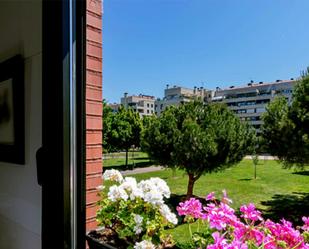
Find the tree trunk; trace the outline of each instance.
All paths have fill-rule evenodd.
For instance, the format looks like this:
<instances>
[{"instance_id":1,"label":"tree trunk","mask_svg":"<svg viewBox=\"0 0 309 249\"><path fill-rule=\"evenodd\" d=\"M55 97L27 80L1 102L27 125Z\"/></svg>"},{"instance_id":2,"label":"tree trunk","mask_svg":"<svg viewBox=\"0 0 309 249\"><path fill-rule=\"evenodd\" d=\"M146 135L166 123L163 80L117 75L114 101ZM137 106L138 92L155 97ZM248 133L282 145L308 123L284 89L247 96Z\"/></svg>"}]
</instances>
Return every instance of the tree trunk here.
<instances>
[{"instance_id":1,"label":"tree trunk","mask_svg":"<svg viewBox=\"0 0 309 249\"><path fill-rule=\"evenodd\" d=\"M193 193L193 190L195 182L198 179L196 178L195 178L193 174L189 173L188 172L189 182L188 180L187 192L186 199L190 199L188 198L192 197Z\"/></svg>"},{"instance_id":2,"label":"tree trunk","mask_svg":"<svg viewBox=\"0 0 309 249\"><path fill-rule=\"evenodd\" d=\"M254 164L254 179L258 178L257 177L257 166L258 165Z\"/></svg>"},{"instance_id":3,"label":"tree trunk","mask_svg":"<svg viewBox=\"0 0 309 249\"><path fill-rule=\"evenodd\" d=\"M126 160L125 165L127 168L128 164L128 149L126 149Z\"/></svg>"}]
</instances>

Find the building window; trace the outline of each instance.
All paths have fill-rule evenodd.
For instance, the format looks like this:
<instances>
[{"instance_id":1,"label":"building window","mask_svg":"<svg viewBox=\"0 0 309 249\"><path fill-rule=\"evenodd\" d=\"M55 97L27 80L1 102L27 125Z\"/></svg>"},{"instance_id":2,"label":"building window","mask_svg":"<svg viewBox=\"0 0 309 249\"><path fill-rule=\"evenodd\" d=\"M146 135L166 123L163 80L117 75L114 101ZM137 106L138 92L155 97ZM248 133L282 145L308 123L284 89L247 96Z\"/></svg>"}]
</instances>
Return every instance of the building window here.
<instances>
[{"instance_id":1,"label":"building window","mask_svg":"<svg viewBox=\"0 0 309 249\"><path fill-rule=\"evenodd\" d=\"M149 103L147 103L147 107L149 108Z\"/></svg>"},{"instance_id":2,"label":"building window","mask_svg":"<svg viewBox=\"0 0 309 249\"><path fill-rule=\"evenodd\" d=\"M153 108L153 104L151 104L151 108Z\"/></svg>"},{"instance_id":3,"label":"building window","mask_svg":"<svg viewBox=\"0 0 309 249\"><path fill-rule=\"evenodd\" d=\"M247 109L247 113L255 113L255 109Z\"/></svg>"},{"instance_id":4,"label":"building window","mask_svg":"<svg viewBox=\"0 0 309 249\"><path fill-rule=\"evenodd\" d=\"M147 110L148 115L149 114L149 110Z\"/></svg>"},{"instance_id":5,"label":"building window","mask_svg":"<svg viewBox=\"0 0 309 249\"><path fill-rule=\"evenodd\" d=\"M246 113L246 109L238 109L240 110L236 110L236 113L240 114L245 113Z\"/></svg>"},{"instance_id":6,"label":"building window","mask_svg":"<svg viewBox=\"0 0 309 249\"><path fill-rule=\"evenodd\" d=\"M259 107L261 108L256 108L256 113L261 113L265 112L265 107Z\"/></svg>"},{"instance_id":7,"label":"building window","mask_svg":"<svg viewBox=\"0 0 309 249\"><path fill-rule=\"evenodd\" d=\"M257 99L256 104L265 104L270 102L270 99L264 99L262 100L258 100Z\"/></svg>"},{"instance_id":8,"label":"building window","mask_svg":"<svg viewBox=\"0 0 309 249\"><path fill-rule=\"evenodd\" d=\"M243 102L238 102L238 106L247 106L254 105L257 103L254 101L245 101Z\"/></svg>"}]
</instances>

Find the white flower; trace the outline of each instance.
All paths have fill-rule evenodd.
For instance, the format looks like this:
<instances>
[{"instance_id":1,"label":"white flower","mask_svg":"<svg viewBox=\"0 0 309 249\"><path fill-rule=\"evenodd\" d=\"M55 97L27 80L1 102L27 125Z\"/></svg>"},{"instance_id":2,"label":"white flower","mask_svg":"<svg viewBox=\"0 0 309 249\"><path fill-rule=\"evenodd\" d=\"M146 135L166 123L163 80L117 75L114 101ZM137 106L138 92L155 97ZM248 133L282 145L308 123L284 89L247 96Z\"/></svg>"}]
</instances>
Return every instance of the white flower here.
<instances>
[{"instance_id":1,"label":"white flower","mask_svg":"<svg viewBox=\"0 0 309 249\"><path fill-rule=\"evenodd\" d=\"M140 232L141 234L143 230L142 229L140 226L135 226L133 229L136 235L140 234Z\"/></svg>"},{"instance_id":2,"label":"white flower","mask_svg":"<svg viewBox=\"0 0 309 249\"><path fill-rule=\"evenodd\" d=\"M171 211L167 205L163 204L162 206L161 204L160 210L159 210L162 216L165 217L166 220L171 223L175 225L179 222L178 221L176 215L173 213Z\"/></svg>"},{"instance_id":3,"label":"white flower","mask_svg":"<svg viewBox=\"0 0 309 249\"><path fill-rule=\"evenodd\" d=\"M142 197L145 201L150 203L154 205L159 205L163 204L163 198L164 196L168 198L170 197L170 190L165 181L159 178L155 177L156 178L151 178L147 180L143 180L136 186L141 189L144 194L144 196Z\"/></svg>"},{"instance_id":4,"label":"white flower","mask_svg":"<svg viewBox=\"0 0 309 249\"><path fill-rule=\"evenodd\" d=\"M163 195L155 189L152 190L146 193L144 193L144 198L143 196L144 201L149 203L155 206L159 206L163 204L164 203L163 199Z\"/></svg>"},{"instance_id":5,"label":"white flower","mask_svg":"<svg viewBox=\"0 0 309 249\"><path fill-rule=\"evenodd\" d=\"M109 199L114 202L120 199L122 199L126 201L128 199L128 195L124 189L115 185L114 185L110 187L108 194L108 199Z\"/></svg>"},{"instance_id":6,"label":"white flower","mask_svg":"<svg viewBox=\"0 0 309 249\"><path fill-rule=\"evenodd\" d=\"M142 227L143 217L137 214L133 214L134 216L134 220L136 224L133 229L134 230L136 234L140 234L143 230Z\"/></svg>"},{"instance_id":7,"label":"white flower","mask_svg":"<svg viewBox=\"0 0 309 249\"><path fill-rule=\"evenodd\" d=\"M139 225L140 224L142 223L143 219L143 217L137 214L134 214L134 219L135 223Z\"/></svg>"},{"instance_id":8,"label":"white flower","mask_svg":"<svg viewBox=\"0 0 309 249\"><path fill-rule=\"evenodd\" d=\"M105 186L101 185L100 185L95 188L99 191L101 191L105 189Z\"/></svg>"},{"instance_id":9,"label":"white flower","mask_svg":"<svg viewBox=\"0 0 309 249\"><path fill-rule=\"evenodd\" d=\"M134 245L134 249L155 249L155 247L150 241L144 240L140 242L138 242Z\"/></svg>"},{"instance_id":10,"label":"white flower","mask_svg":"<svg viewBox=\"0 0 309 249\"><path fill-rule=\"evenodd\" d=\"M131 177L125 177L125 178L122 183L119 187L123 188L129 195L131 200L133 200L138 197L142 198L143 196L143 192L137 187L137 183L135 178Z\"/></svg>"},{"instance_id":11,"label":"white flower","mask_svg":"<svg viewBox=\"0 0 309 249\"><path fill-rule=\"evenodd\" d=\"M138 198L138 197L143 199L144 195L143 191L137 187L136 187L134 188L133 188L131 193L130 194L130 199L133 200L137 198Z\"/></svg>"},{"instance_id":12,"label":"white flower","mask_svg":"<svg viewBox=\"0 0 309 249\"><path fill-rule=\"evenodd\" d=\"M149 192L152 188L153 190L153 185L151 181L149 180L143 180L138 183L138 188L140 188L144 193Z\"/></svg>"},{"instance_id":13,"label":"white flower","mask_svg":"<svg viewBox=\"0 0 309 249\"><path fill-rule=\"evenodd\" d=\"M160 178L156 177L152 178L150 178L151 183L155 186L160 193L167 198L169 198L171 193L169 188L166 182Z\"/></svg>"},{"instance_id":14,"label":"white flower","mask_svg":"<svg viewBox=\"0 0 309 249\"><path fill-rule=\"evenodd\" d=\"M103 175L103 179L106 180L115 181L121 183L123 181L123 177L119 171L117 170L111 169L113 170L106 170Z\"/></svg>"},{"instance_id":15,"label":"white flower","mask_svg":"<svg viewBox=\"0 0 309 249\"><path fill-rule=\"evenodd\" d=\"M132 192L133 188L136 188L137 187L137 183L135 178L131 177L125 177L125 178L121 184L120 186L124 189L130 192Z\"/></svg>"}]
</instances>

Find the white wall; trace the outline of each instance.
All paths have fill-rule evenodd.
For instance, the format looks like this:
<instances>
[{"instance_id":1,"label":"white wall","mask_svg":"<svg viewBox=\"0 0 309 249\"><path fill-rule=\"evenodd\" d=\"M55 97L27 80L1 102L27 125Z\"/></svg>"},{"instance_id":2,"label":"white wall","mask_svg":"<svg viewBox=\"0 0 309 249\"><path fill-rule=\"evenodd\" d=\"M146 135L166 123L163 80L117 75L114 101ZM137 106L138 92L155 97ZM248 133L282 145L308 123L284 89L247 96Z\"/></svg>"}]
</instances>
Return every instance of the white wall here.
<instances>
[{"instance_id":1,"label":"white wall","mask_svg":"<svg viewBox=\"0 0 309 249\"><path fill-rule=\"evenodd\" d=\"M41 188L37 183L35 154L37 149L41 146L42 124L41 112L42 56L42 5L40 0L21 0L17 1L0 1L0 62L17 54L21 54L25 59L25 113L26 163L25 165L17 165L0 162L0 248L11 249L41 249Z\"/></svg>"}]
</instances>

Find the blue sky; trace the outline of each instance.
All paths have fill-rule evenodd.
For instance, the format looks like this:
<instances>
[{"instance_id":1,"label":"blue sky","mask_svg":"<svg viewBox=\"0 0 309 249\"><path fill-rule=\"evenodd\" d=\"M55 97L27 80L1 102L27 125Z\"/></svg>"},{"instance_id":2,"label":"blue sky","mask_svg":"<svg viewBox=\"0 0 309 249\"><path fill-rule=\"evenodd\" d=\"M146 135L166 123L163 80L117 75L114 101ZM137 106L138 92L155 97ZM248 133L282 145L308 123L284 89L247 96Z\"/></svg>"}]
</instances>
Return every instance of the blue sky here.
<instances>
[{"instance_id":1,"label":"blue sky","mask_svg":"<svg viewBox=\"0 0 309 249\"><path fill-rule=\"evenodd\" d=\"M211 89L217 86L222 87L245 84L251 80L258 81L273 81L277 79L287 79L300 76L300 71L309 66L309 0L104 0L103 30L103 97L110 102L118 102L123 93L136 94L142 93L162 97L166 84L189 87L200 86Z\"/></svg>"}]
</instances>

